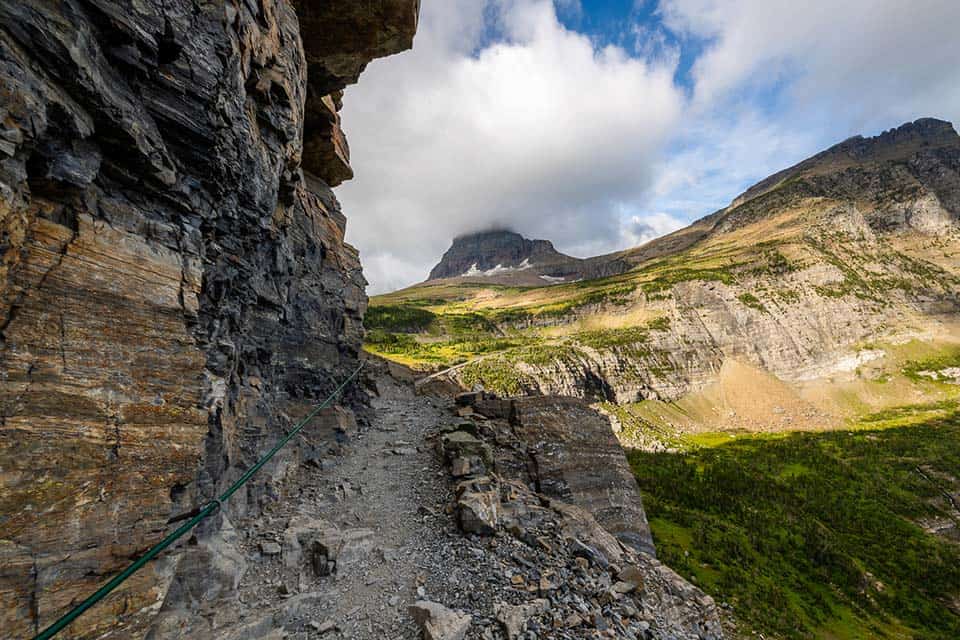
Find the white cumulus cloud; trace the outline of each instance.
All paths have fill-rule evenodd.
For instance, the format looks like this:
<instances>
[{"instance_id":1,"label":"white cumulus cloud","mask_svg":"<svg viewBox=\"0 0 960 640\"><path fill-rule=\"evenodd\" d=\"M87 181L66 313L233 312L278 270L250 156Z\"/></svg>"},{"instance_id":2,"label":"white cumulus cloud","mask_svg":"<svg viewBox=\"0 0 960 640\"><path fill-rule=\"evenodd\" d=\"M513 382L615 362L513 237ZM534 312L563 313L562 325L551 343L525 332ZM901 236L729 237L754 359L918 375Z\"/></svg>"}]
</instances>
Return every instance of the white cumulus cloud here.
<instances>
[{"instance_id":1,"label":"white cumulus cloud","mask_svg":"<svg viewBox=\"0 0 960 640\"><path fill-rule=\"evenodd\" d=\"M887 127L925 115L954 119L960 117L960 40L957 35L960 20L960 2L953 0L811 0L803 3L790 0L662 0L658 8L668 28L711 43L693 66L697 100L710 105L731 92L742 95L745 90L762 90L786 84L787 108L822 123L834 116L863 129Z\"/></svg>"},{"instance_id":2,"label":"white cumulus cloud","mask_svg":"<svg viewBox=\"0 0 960 640\"><path fill-rule=\"evenodd\" d=\"M622 248L620 207L641 197L654 178L650 169L683 110L682 92L673 85L673 66L632 58L622 48L597 46L589 37L563 28L551 2L534 0L492 1L463 0L424 3L414 51L371 64L358 85L347 90L343 115L357 177L337 190L349 218L349 237L361 250L372 293L421 280L455 235L496 225L508 226L527 235L552 239L562 250L584 255L584 250ZM494 42L483 42L493 28L499 36Z\"/></svg>"}]
</instances>

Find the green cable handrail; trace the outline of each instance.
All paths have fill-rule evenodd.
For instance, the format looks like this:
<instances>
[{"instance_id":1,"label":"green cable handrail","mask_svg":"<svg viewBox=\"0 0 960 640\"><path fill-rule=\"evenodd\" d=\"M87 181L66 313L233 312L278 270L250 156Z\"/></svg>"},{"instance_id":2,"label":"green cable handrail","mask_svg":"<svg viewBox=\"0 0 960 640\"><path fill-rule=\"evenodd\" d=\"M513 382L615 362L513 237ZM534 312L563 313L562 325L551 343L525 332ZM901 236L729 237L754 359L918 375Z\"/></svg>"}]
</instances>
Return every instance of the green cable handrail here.
<instances>
[{"instance_id":1,"label":"green cable handrail","mask_svg":"<svg viewBox=\"0 0 960 640\"><path fill-rule=\"evenodd\" d=\"M258 471L305 426L314 417L332 401L358 374L366 363L362 363L320 404L309 413L283 438L265 455L222 494L199 509L193 517L166 537L89 597L36 636L33 640L47 640L62 630L164 550L202 521L211 515Z\"/></svg>"}]
</instances>

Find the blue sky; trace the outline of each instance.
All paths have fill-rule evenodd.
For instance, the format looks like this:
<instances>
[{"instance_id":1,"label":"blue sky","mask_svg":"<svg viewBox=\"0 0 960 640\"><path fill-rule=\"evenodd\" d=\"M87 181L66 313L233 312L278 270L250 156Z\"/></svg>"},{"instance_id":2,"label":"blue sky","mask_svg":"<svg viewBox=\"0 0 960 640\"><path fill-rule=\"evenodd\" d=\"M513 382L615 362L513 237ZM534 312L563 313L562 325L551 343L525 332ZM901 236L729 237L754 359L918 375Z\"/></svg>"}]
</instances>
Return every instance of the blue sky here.
<instances>
[{"instance_id":1,"label":"blue sky","mask_svg":"<svg viewBox=\"0 0 960 640\"><path fill-rule=\"evenodd\" d=\"M644 56L643 43L651 44L651 38L636 38L635 26L663 36L665 46L676 49L679 55L675 78L678 85L692 92L693 86L690 70L695 60L702 51L705 43L696 37L683 38L666 27L657 11L660 5L655 1L629 0L583 0L554 2L559 22L570 30L587 34L599 43L619 45L636 56Z\"/></svg>"},{"instance_id":2,"label":"blue sky","mask_svg":"<svg viewBox=\"0 0 960 640\"><path fill-rule=\"evenodd\" d=\"M348 240L359 247L372 294L420 281L456 234L505 224L531 237L549 238L572 255L593 255L637 245L721 208L750 184L854 134L871 135L922 116L960 120L960 45L956 36L960 6L955 0L811 0L803 4L788 0L423 0L420 25L412 51L371 63L358 84L345 92L343 118L356 178L336 189L348 218Z\"/></svg>"}]
</instances>

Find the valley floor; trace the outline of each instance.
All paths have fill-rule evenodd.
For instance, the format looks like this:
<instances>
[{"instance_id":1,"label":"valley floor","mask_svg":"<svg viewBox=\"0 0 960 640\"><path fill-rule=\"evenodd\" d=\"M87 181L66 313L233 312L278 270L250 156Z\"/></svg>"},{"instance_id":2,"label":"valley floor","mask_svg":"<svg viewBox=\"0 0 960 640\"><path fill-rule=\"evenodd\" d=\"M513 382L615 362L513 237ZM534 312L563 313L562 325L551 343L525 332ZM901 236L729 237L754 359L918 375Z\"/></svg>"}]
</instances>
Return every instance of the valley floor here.
<instances>
[{"instance_id":1,"label":"valley floor","mask_svg":"<svg viewBox=\"0 0 960 640\"><path fill-rule=\"evenodd\" d=\"M841 431L767 434L735 433L701 434L685 438L676 450L655 452L631 451L629 457L643 493L660 559L732 609L743 630L754 629L766 637L835 640L909 639L941 640L960 636L960 407L955 401L879 414Z\"/></svg>"}]
</instances>

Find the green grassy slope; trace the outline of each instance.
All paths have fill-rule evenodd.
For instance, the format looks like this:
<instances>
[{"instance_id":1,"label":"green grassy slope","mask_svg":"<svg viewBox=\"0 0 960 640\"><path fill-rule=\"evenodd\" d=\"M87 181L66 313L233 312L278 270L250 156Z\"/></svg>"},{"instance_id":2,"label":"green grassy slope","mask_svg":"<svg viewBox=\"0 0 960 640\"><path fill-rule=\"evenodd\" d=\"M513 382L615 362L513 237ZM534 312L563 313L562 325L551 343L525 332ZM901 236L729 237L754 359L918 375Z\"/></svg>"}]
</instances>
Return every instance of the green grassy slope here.
<instances>
[{"instance_id":1,"label":"green grassy slope","mask_svg":"<svg viewBox=\"0 0 960 640\"><path fill-rule=\"evenodd\" d=\"M865 418L856 429L832 432L703 437L680 453L629 452L629 458L642 490L660 558L721 601L729 603L743 626L782 638L818 638L831 639L914 638L928 640L960 639L960 540L951 541L924 531L919 523L940 519L960 527L960 513L951 508L942 491L960 492L960 417L956 401L938 406L938 418L900 428L893 413ZM906 418L918 412L904 410Z\"/></svg>"}]
</instances>

